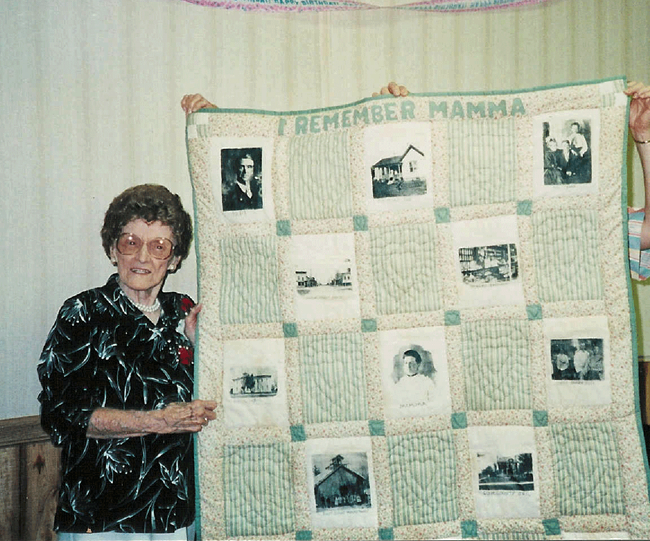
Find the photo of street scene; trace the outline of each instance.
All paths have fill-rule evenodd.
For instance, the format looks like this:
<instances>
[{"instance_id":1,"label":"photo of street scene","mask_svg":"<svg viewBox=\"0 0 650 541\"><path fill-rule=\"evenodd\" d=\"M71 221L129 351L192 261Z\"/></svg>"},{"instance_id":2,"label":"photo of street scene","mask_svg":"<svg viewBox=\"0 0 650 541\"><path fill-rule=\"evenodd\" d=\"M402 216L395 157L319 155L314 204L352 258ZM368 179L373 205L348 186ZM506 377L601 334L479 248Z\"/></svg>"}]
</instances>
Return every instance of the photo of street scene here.
<instances>
[{"instance_id":1,"label":"photo of street scene","mask_svg":"<svg viewBox=\"0 0 650 541\"><path fill-rule=\"evenodd\" d=\"M486 286L514 281L518 278L518 270L517 249L514 243L496 245L458 248L460 267L463 282L470 286Z\"/></svg>"},{"instance_id":2,"label":"photo of street scene","mask_svg":"<svg viewBox=\"0 0 650 541\"><path fill-rule=\"evenodd\" d=\"M312 455L313 487L317 512L332 511L340 511L356 509L366 509L371 507L371 497L367 454L363 452L350 452L350 453L330 455L331 454Z\"/></svg>"},{"instance_id":3,"label":"photo of street scene","mask_svg":"<svg viewBox=\"0 0 650 541\"><path fill-rule=\"evenodd\" d=\"M359 312L358 285L356 283L356 271L354 263L354 235L344 234L335 235L297 235L292 238L292 256L293 265L296 315L300 320L329 319L341 317L356 317Z\"/></svg>"},{"instance_id":4,"label":"photo of street scene","mask_svg":"<svg viewBox=\"0 0 650 541\"><path fill-rule=\"evenodd\" d=\"M277 395L278 389L278 384L277 371L271 367L264 367L253 370L247 370L235 369L231 370L231 374L229 394L234 398L253 398L272 397Z\"/></svg>"},{"instance_id":5,"label":"photo of street scene","mask_svg":"<svg viewBox=\"0 0 650 541\"><path fill-rule=\"evenodd\" d=\"M533 466L532 453L522 453L509 456L498 456L489 464L479 471L478 478L479 491L534 491ZM479 463L486 461L484 456L478 452L477 457Z\"/></svg>"},{"instance_id":6,"label":"photo of street scene","mask_svg":"<svg viewBox=\"0 0 650 541\"><path fill-rule=\"evenodd\" d=\"M572 339L551 339L551 347L552 379L574 381L578 380L589 381L601 381L605 378L603 348L603 338L574 338Z\"/></svg>"}]
</instances>

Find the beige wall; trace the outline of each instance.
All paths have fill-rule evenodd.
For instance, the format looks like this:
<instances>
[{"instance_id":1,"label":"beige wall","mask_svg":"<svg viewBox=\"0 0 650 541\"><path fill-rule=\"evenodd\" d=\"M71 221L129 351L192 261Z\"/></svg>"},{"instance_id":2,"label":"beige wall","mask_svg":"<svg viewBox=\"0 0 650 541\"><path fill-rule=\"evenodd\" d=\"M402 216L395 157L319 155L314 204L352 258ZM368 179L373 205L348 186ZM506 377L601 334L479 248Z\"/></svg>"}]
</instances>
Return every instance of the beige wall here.
<instances>
[{"instance_id":1,"label":"beige wall","mask_svg":"<svg viewBox=\"0 0 650 541\"><path fill-rule=\"evenodd\" d=\"M64 298L104 282L112 269L102 252L98 232L106 206L124 187L146 181L160 182L181 194L187 207L193 205L184 145L184 118L178 104L184 93L201 92L223 107L294 110L348 103L367 96L393 78L415 91L469 91L523 88L624 75L650 82L650 3L646 0L554 0L532 7L467 14L432 14L393 10L340 13L268 14L217 10L175 0L5 0L0 3L0 164L3 275L0 292L4 307L0 314L0 418L36 414L38 386L35 369L45 336ZM195 266L191 259L168 286L196 295ZM642 202L638 161L630 160L630 202ZM641 321L650 321L650 292L643 286L636 288ZM643 335L642 349L650 355L650 336Z\"/></svg>"}]
</instances>

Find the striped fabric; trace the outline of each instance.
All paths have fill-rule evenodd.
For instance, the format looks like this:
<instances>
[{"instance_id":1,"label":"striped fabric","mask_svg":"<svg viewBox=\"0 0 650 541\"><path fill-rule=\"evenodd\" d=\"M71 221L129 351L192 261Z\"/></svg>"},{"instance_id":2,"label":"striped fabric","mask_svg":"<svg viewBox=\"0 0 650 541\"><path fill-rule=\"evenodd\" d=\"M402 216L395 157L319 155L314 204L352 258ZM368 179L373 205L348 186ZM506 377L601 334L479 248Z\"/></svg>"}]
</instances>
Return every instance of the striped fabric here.
<instances>
[{"instance_id":1,"label":"striped fabric","mask_svg":"<svg viewBox=\"0 0 650 541\"><path fill-rule=\"evenodd\" d=\"M541 302L554 302L574 300L597 300L603 297L603 286L599 266L593 263L601 260L598 250L598 223L597 212L592 210L577 211L565 210L555 210L532 215L534 255L539 295Z\"/></svg>"},{"instance_id":2,"label":"striped fabric","mask_svg":"<svg viewBox=\"0 0 650 541\"><path fill-rule=\"evenodd\" d=\"M322 219L347 217L352 214L352 205L349 167L348 135L344 132L329 134L291 138L289 145L289 195L292 219Z\"/></svg>"},{"instance_id":3,"label":"striped fabric","mask_svg":"<svg viewBox=\"0 0 650 541\"><path fill-rule=\"evenodd\" d=\"M616 441L616 432L613 426L608 423L599 424L574 424L552 425L551 430L556 477L555 482L555 490L559 515L588 515L625 513L625 506Z\"/></svg>"},{"instance_id":4,"label":"striped fabric","mask_svg":"<svg viewBox=\"0 0 650 541\"><path fill-rule=\"evenodd\" d=\"M449 184L451 205L455 206L478 205L516 200L516 171L515 126L513 118L500 120L485 120L448 123L450 179Z\"/></svg>"},{"instance_id":5,"label":"striped fabric","mask_svg":"<svg viewBox=\"0 0 650 541\"><path fill-rule=\"evenodd\" d=\"M316 423L336 421L350 421L367 419L367 402L365 394L365 379L363 367L363 350L361 334L347 334L300 336L301 367L302 367L303 418L306 423Z\"/></svg>"},{"instance_id":6,"label":"striped fabric","mask_svg":"<svg viewBox=\"0 0 650 541\"><path fill-rule=\"evenodd\" d=\"M477 411L522 409L531 408L529 342L527 321L498 321L484 320L462 325L462 347L464 364L466 372L465 384L468 409Z\"/></svg>"},{"instance_id":7,"label":"striped fabric","mask_svg":"<svg viewBox=\"0 0 650 541\"><path fill-rule=\"evenodd\" d=\"M642 224L644 217L644 211L641 209L628 209L628 240L629 250L630 272L633 279L638 280L646 280L650 275L650 250L640 250L640 236Z\"/></svg>"},{"instance_id":8,"label":"striped fabric","mask_svg":"<svg viewBox=\"0 0 650 541\"><path fill-rule=\"evenodd\" d=\"M388 437L389 461L393 489L394 525L399 526L455 521L459 516L455 474L456 468L454 442L452 430L433 433Z\"/></svg>"},{"instance_id":9,"label":"striped fabric","mask_svg":"<svg viewBox=\"0 0 650 541\"><path fill-rule=\"evenodd\" d=\"M389 314L431 311L442 308L436 272L435 231L435 224L415 224L403 226L378 228L371 231L371 251L378 314Z\"/></svg>"},{"instance_id":10,"label":"striped fabric","mask_svg":"<svg viewBox=\"0 0 650 541\"><path fill-rule=\"evenodd\" d=\"M226 324L242 324L276 322L281 320L278 289L278 278L276 250L276 239L272 237L261 237L257 238L239 238L223 239L220 246L223 277L221 281L221 295L220 310L222 322Z\"/></svg>"},{"instance_id":11,"label":"striped fabric","mask_svg":"<svg viewBox=\"0 0 650 541\"><path fill-rule=\"evenodd\" d=\"M224 485L226 533L230 537L240 536L281 535L294 529L294 520L291 493L291 478L290 443L278 443L273 445L251 446L225 446L224 451Z\"/></svg>"}]
</instances>

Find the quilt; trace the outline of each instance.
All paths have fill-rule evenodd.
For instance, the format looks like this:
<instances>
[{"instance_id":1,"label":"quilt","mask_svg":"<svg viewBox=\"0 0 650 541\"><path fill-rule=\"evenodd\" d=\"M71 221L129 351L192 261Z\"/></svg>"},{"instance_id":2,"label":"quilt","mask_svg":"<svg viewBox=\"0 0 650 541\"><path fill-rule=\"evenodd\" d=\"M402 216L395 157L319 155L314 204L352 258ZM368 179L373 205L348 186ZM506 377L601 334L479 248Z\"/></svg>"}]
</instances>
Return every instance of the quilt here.
<instances>
[{"instance_id":1,"label":"quilt","mask_svg":"<svg viewBox=\"0 0 650 541\"><path fill-rule=\"evenodd\" d=\"M639 411L635 324L627 259L626 164L628 102L624 77L516 91L374 97L336 107L293 112L219 109L200 110L187 118L186 141L194 201L199 298L204 305L199 324L196 370L198 397L218 400L217 419L197 437L200 539L356 540L650 538L648 469Z\"/></svg>"}]
</instances>

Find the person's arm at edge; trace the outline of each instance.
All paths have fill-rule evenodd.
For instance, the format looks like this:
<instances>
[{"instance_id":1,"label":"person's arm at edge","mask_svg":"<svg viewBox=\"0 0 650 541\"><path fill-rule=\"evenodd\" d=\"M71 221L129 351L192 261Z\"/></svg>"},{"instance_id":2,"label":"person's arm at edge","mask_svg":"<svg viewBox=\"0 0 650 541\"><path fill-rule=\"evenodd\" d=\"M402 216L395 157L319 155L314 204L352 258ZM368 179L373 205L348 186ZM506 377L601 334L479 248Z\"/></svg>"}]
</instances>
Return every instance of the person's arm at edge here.
<instances>
[{"instance_id":1,"label":"person's arm at edge","mask_svg":"<svg viewBox=\"0 0 650 541\"><path fill-rule=\"evenodd\" d=\"M645 142L650 140L650 87L641 83L630 81L625 93L631 97L630 108L629 128L641 162L644 186L644 211L645 215L640 234L640 250L650 249L650 142Z\"/></svg>"}]
</instances>

